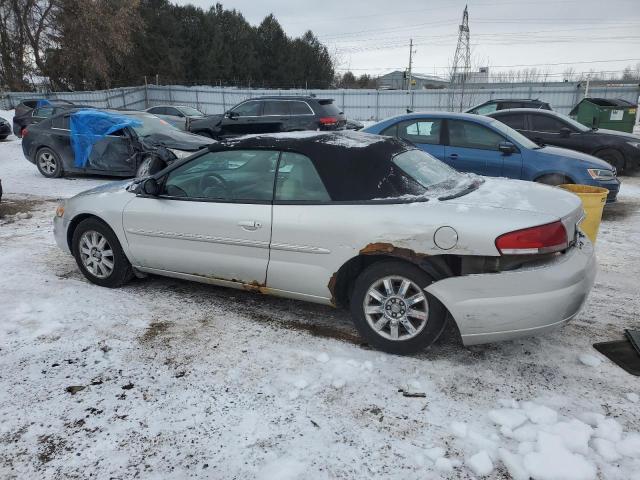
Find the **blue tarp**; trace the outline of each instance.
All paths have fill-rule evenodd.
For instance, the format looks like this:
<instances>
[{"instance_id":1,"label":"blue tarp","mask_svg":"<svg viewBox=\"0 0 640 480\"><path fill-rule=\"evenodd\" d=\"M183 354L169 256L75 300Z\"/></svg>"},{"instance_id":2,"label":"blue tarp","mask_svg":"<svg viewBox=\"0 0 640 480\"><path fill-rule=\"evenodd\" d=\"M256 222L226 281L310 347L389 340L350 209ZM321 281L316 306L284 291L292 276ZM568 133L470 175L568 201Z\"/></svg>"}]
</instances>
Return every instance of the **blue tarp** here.
<instances>
[{"instance_id":1,"label":"blue tarp","mask_svg":"<svg viewBox=\"0 0 640 480\"><path fill-rule=\"evenodd\" d=\"M39 99L36 104L36 108L39 108L45 106L51 105L50 101L46 99Z\"/></svg>"},{"instance_id":2,"label":"blue tarp","mask_svg":"<svg viewBox=\"0 0 640 480\"><path fill-rule=\"evenodd\" d=\"M74 152L75 166L83 169L87 164L93 147L98 141L115 132L123 128L141 126L142 122L135 118L123 115L119 115L103 111L87 109L74 112L70 117L70 126L72 147Z\"/></svg>"}]
</instances>

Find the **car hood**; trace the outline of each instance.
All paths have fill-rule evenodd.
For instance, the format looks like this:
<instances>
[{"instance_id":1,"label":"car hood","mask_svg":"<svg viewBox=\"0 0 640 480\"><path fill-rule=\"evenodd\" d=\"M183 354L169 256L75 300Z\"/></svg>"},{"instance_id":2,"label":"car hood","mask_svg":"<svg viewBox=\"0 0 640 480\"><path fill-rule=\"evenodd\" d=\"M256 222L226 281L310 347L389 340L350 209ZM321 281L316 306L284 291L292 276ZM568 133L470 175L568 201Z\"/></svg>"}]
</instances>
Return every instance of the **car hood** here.
<instances>
[{"instance_id":1,"label":"car hood","mask_svg":"<svg viewBox=\"0 0 640 480\"><path fill-rule=\"evenodd\" d=\"M577 211L581 213L582 207L579 197L574 194L558 188L532 182L502 178L488 178L475 190L461 197L444 201L451 204L476 206L482 208L494 208L524 211L537 214L550 214L562 218Z\"/></svg>"},{"instance_id":2,"label":"car hood","mask_svg":"<svg viewBox=\"0 0 640 480\"><path fill-rule=\"evenodd\" d=\"M152 134L141 138L144 144L156 147L161 146L168 148L185 151L196 151L203 147L215 142L213 139L189 133L187 132L177 131L170 134L172 135L162 134Z\"/></svg>"},{"instance_id":3,"label":"car hood","mask_svg":"<svg viewBox=\"0 0 640 480\"><path fill-rule=\"evenodd\" d=\"M600 135L607 135L611 136L620 137L628 141L640 141L640 136L632 134L626 132L614 131L616 130L602 129L598 128L598 129L591 132Z\"/></svg>"},{"instance_id":4,"label":"car hood","mask_svg":"<svg viewBox=\"0 0 640 480\"><path fill-rule=\"evenodd\" d=\"M576 161L586 162L589 167L611 170L611 165L605 161L588 154L563 148L551 146L545 146L541 148L530 151L536 154L545 154L554 156L564 160L568 159Z\"/></svg>"},{"instance_id":5,"label":"car hood","mask_svg":"<svg viewBox=\"0 0 640 480\"><path fill-rule=\"evenodd\" d=\"M121 191L125 191L128 186L134 182L131 178L126 180L109 182L99 186L84 191L79 193L72 198L109 193Z\"/></svg>"}]
</instances>

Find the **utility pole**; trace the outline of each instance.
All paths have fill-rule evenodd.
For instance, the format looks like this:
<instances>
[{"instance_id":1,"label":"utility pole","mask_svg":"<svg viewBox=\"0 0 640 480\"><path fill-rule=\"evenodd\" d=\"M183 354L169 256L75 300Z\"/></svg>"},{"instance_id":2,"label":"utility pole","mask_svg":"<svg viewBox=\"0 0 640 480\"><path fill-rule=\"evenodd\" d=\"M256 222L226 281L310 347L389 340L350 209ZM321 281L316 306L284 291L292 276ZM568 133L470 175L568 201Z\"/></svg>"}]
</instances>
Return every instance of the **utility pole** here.
<instances>
[{"instance_id":1,"label":"utility pole","mask_svg":"<svg viewBox=\"0 0 640 480\"><path fill-rule=\"evenodd\" d=\"M412 83L412 58L413 50L412 39L410 39L409 63L408 70L408 91L410 99L410 105L409 110L413 110L413 106Z\"/></svg>"}]
</instances>

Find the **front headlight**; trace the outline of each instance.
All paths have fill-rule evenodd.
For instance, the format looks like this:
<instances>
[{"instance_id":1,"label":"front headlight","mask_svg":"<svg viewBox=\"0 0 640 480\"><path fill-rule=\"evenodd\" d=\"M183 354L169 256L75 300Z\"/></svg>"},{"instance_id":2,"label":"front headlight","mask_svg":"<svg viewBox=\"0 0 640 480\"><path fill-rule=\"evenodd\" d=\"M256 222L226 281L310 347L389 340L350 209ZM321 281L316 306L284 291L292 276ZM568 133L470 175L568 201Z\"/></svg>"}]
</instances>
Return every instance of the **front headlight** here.
<instances>
[{"instance_id":1,"label":"front headlight","mask_svg":"<svg viewBox=\"0 0 640 480\"><path fill-rule=\"evenodd\" d=\"M169 148L168 150L172 152L176 157L178 159L186 158L187 157L193 154L193 152L189 152L180 150L174 149Z\"/></svg>"},{"instance_id":2,"label":"front headlight","mask_svg":"<svg viewBox=\"0 0 640 480\"><path fill-rule=\"evenodd\" d=\"M615 171L611 170L601 169L588 169L587 171L591 178L595 180L610 180L614 179L616 175Z\"/></svg>"},{"instance_id":3,"label":"front headlight","mask_svg":"<svg viewBox=\"0 0 640 480\"><path fill-rule=\"evenodd\" d=\"M627 142L627 144L633 147L640 149L640 141L629 141L631 142Z\"/></svg>"}]
</instances>

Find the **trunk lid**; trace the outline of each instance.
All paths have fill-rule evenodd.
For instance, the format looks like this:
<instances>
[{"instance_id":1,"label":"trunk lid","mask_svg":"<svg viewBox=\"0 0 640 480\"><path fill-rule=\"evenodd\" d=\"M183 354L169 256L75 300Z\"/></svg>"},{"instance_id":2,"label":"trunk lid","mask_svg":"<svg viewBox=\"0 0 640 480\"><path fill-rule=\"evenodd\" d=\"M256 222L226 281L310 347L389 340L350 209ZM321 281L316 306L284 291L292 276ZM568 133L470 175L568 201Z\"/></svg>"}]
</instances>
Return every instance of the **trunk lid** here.
<instances>
[{"instance_id":1,"label":"trunk lid","mask_svg":"<svg viewBox=\"0 0 640 480\"><path fill-rule=\"evenodd\" d=\"M549 214L555 216L564 223L569 239L573 239L578 225L584 215L581 199L574 194L556 187L526 181L497 178L485 178L483 183L475 190L463 196L445 201L456 205L483 206L500 209L511 210L517 210L525 212Z\"/></svg>"}]
</instances>

